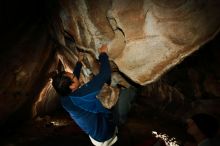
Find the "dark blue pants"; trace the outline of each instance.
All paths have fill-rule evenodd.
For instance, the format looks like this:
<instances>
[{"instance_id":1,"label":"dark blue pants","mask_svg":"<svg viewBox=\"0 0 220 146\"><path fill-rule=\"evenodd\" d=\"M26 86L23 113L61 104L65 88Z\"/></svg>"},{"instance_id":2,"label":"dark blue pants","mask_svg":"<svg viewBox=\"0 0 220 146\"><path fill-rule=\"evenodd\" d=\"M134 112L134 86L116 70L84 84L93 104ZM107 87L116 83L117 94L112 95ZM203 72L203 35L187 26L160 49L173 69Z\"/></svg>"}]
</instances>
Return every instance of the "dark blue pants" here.
<instances>
[{"instance_id":1,"label":"dark blue pants","mask_svg":"<svg viewBox=\"0 0 220 146\"><path fill-rule=\"evenodd\" d=\"M129 111L130 111L132 102L134 99L136 95L137 91L137 89L136 88L131 86L132 87L121 89L120 92L118 101L113 110L114 115L114 119L117 125L120 125L125 123L127 119Z\"/></svg>"}]
</instances>

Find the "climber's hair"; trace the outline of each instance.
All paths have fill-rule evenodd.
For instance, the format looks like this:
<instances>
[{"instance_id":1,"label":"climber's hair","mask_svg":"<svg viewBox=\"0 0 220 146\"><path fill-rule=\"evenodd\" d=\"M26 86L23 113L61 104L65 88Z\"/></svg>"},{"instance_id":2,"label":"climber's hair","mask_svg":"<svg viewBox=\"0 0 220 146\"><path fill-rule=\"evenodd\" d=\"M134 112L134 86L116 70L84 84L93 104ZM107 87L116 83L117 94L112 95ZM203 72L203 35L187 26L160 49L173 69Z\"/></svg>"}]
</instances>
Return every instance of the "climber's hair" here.
<instances>
[{"instance_id":1,"label":"climber's hair","mask_svg":"<svg viewBox=\"0 0 220 146\"><path fill-rule=\"evenodd\" d=\"M65 75L66 73L67 72L64 71L60 72L56 74L52 77L52 84L57 93L61 95L62 96L66 96L70 94L72 92L70 88L69 87L72 83L73 82L70 77L69 77Z\"/></svg>"}]
</instances>

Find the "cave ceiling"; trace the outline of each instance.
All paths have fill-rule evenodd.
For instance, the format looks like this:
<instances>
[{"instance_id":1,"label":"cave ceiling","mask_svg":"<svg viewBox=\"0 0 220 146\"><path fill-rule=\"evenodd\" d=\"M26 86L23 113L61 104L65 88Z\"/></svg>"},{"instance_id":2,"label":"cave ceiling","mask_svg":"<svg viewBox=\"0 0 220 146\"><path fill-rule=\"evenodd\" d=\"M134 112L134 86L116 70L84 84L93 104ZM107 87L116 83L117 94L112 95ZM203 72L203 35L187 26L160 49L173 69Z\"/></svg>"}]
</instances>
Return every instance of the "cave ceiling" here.
<instances>
[{"instance_id":1,"label":"cave ceiling","mask_svg":"<svg viewBox=\"0 0 220 146\"><path fill-rule=\"evenodd\" d=\"M170 0L166 1L162 0L99 0L95 1L83 0L78 0L72 1L68 0L60 1L61 8L60 11L60 16L62 23L63 29L75 39L76 46L88 50L94 50L92 51L97 57L97 49L103 44L107 43L109 48L109 55L111 59L118 67L121 72L135 82L141 85L146 85L158 79L163 74L171 68L182 61L187 56L198 50L201 46L213 38L218 33L220 24L219 6L220 2L218 1L199 0Z\"/></svg>"},{"instance_id":2,"label":"cave ceiling","mask_svg":"<svg viewBox=\"0 0 220 146\"><path fill-rule=\"evenodd\" d=\"M2 69L0 73L0 125L13 114L16 115L18 110L25 116L24 112L31 109L34 103L35 112L45 103L56 107L56 104L52 102L56 96L48 78L48 74L53 70L57 69L59 60L63 63L65 69L70 71L76 62L77 58L77 52L76 48L87 52L87 64L88 70L84 69L83 73L87 74L92 71L95 75L98 71L97 59L98 57L98 48L103 44L108 44L110 60L116 69L114 80L128 86L124 77L140 85L147 85L159 79L162 75L196 51L203 45L214 38L219 31L220 23L220 1L196 0L108 0L75 0L39 1L35 0L29 1L24 0L15 2L4 0L1 5L1 13L5 18L0 21L1 27L1 60L0 64ZM119 70L120 74L116 74Z\"/></svg>"}]
</instances>

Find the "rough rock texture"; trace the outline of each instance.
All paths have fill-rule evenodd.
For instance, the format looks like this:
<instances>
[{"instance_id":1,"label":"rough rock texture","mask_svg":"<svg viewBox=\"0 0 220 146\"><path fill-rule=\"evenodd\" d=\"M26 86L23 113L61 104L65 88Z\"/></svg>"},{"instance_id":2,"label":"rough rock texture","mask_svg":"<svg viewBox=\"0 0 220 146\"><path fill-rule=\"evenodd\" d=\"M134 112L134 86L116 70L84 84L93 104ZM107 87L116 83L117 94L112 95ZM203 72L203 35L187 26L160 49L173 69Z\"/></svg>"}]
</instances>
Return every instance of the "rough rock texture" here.
<instances>
[{"instance_id":1,"label":"rough rock texture","mask_svg":"<svg viewBox=\"0 0 220 146\"><path fill-rule=\"evenodd\" d=\"M117 65L120 71L138 84L145 85L154 81L160 77L164 73L172 67L180 62L187 56L194 52L202 45L215 36L219 29L220 23L220 8L219 10L220 1L196 0L167 0L112 0L98 0L94 1L84 0L76 0L74 1L66 0L60 2L62 6L60 15L65 32L66 31L74 37L77 46L88 50L92 50L97 56L97 48L104 43L109 43L109 53L111 58Z\"/></svg>"},{"instance_id":2,"label":"rough rock texture","mask_svg":"<svg viewBox=\"0 0 220 146\"><path fill-rule=\"evenodd\" d=\"M0 124L1 126L10 121L12 122L19 123L19 122L30 118L32 114L32 109L33 103L36 99L35 100L36 95L37 97L48 79L48 73L55 68L57 62L55 58L56 54L56 50L54 49L54 45L51 40L49 32L41 14L44 13L38 9L42 3L37 2L35 3L23 1L18 2L12 1L13 5L9 2L1 1L1 16L0 29L1 33L0 46L0 66L1 70L0 75Z\"/></svg>"},{"instance_id":3,"label":"rough rock texture","mask_svg":"<svg viewBox=\"0 0 220 146\"><path fill-rule=\"evenodd\" d=\"M55 53L52 49L51 44L48 38L48 36L43 29L39 29L33 28L22 37L23 38L16 43L15 41L11 44L11 48L7 47L5 52L2 51L1 57L2 61L1 64L0 83L1 81L0 88L1 92L0 93L0 123L7 119L14 113L25 106L29 109L31 108L31 104L35 96L40 92L43 81L46 79L46 73L50 70L48 70L52 64L53 59L55 59ZM35 37L30 37L34 33ZM52 60L48 60L48 58L53 58ZM24 117L28 115L23 114ZM37 87L34 85L40 85ZM32 39L30 41L29 37ZM36 32L39 31L39 33ZM38 77L41 76L41 78Z\"/></svg>"},{"instance_id":4,"label":"rough rock texture","mask_svg":"<svg viewBox=\"0 0 220 146\"><path fill-rule=\"evenodd\" d=\"M217 34L219 27L219 1L197 0L171 0L163 1L155 0L149 1L135 0L92 0L60 0L58 5L52 5L58 1L51 0L46 3L36 0L32 0L36 3L31 5L25 1L13 2L13 8L9 1L7 7L0 5L7 10L0 9L6 17L0 21L3 31L0 46L0 65L1 69L0 76L0 126L4 126L5 131L9 132L8 137L20 121L24 121L31 116L41 116L63 110L59 107L57 95L52 87L48 76L51 71L60 68L59 61L64 65L65 70L70 71L77 61L77 52L84 50L86 57L84 61L85 65L82 74L82 78L84 82L88 81L91 73L97 74L99 66L96 59L98 54L97 49L102 43L109 43L109 54L112 60L113 78L114 83L118 83L123 84L126 88L131 82L128 78L137 83L143 85L140 89L140 93L133 109L133 115L135 119L131 124L135 126L130 129L136 130L141 118L150 118L157 115L157 111L164 111L179 118L193 112L200 111L214 113L220 117L219 107L220 87L219 81L220 77L219 64L219 35L214 45L210 45L198 50L197 54L193 53L197 49ZM179 63L190 54L192 59L187 60L190 56L181 65L173 66ZM148 108L152 107L149 113ZM119 74L119 70L124 73ZM142 124L149 121L145 120ZM170 72L164 73L170 69Z\"/></svg>"},{"instance_id":5,"label":"rough rock texture","mask_svg":"<svg viewBox=\"0 0 220 146\"><path fill-rule=\"evenodd\" d=\"M220 120L220 111L218 107L220 106L220 70L218 66L220 60L219 45L220 38L219 34L216 38L205 45L197 52L187 58L180 64L176 66L170 71L163 75L159 80L155 82L142 87L141 94L144 98L140 98L141 101L145 102L145 106L147 105L161 111L165 111L173 116L182 118L186 116L190 115L194 113L201 112L210 113L216 115Z\"/></svg>"}]
</instances>

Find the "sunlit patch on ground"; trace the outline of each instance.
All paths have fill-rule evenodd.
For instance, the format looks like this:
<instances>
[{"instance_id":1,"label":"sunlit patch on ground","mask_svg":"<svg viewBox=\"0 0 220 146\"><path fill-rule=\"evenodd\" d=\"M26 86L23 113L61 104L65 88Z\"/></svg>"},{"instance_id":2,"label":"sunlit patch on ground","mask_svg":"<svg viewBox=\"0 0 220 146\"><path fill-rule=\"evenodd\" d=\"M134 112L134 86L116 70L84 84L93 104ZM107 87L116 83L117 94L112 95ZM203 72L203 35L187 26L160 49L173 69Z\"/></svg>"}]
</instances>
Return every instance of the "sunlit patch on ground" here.
<instances>
[{"instance_id":1,"label":"sunlit patch on ground","mask_svg":"<svg viewBox=\"0 0 220 146\"><path fill-rule=\"evenodd\" d=\"M175 137L171 137L171 138L166 134L155 132L157 131L152 131L152 134L156 136L154 137L161 139L165 142L166 146L180 146L177 141Z\"/></svg>"}]
</instances>

